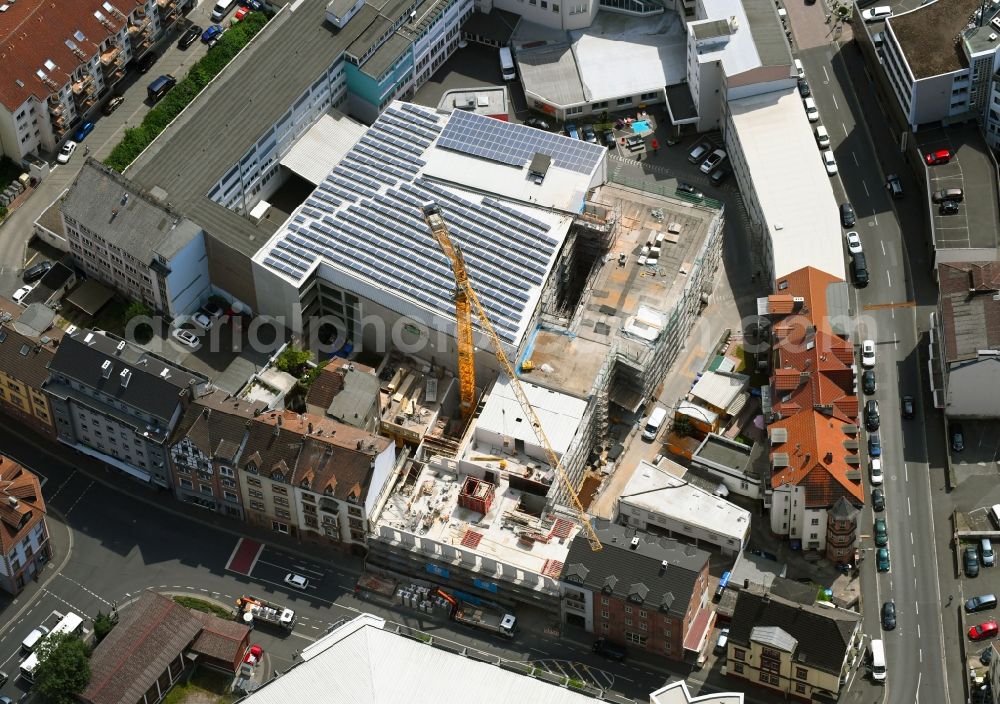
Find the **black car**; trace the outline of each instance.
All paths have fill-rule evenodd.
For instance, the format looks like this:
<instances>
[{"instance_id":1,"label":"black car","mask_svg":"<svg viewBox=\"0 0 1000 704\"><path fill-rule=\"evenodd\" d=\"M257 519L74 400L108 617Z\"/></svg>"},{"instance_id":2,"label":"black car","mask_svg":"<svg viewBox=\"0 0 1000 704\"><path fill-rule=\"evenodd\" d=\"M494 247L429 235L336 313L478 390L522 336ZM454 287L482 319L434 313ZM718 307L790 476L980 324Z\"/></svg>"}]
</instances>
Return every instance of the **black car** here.
<instances>
[{"instance_id":1,"label":"black car","mask_svg":"<svg viewBox=\"0 0 1000 704\"><path fill-rule=\"evenodd\" d=\"M945 215L956 214L959 210L959 205L954 201L943 201L939 206L939 215Z\"/></svg>"},{"instance_id":2,"label":"black car","mask_svg":"<svg viewBox=\"0 0 1000 704\"><path fill-rule=\"evenodd\" d=\"M886 187L894 199L898 199L902 198L904 194L901 182L899 176L893 173L887 174Z\"/></svg>"},{"instance_id":3,"label":"black car","mask_svg":"<svg viewBox=\"0 0 1000 704\"><path fill-rule=\"evenodd\" d=\"M979 563L978 552L976 548L971 546L964 549L963 556L964 572L967 577L973 578L978 576L980 567Z\"/></svg>"},{"instance_id":4,"label":"black car","mask_svg":"<svg viewBox=\"0 0 1000 704\"><path fill-rule=\"evenodd\" d=\"M863 392L867 395L873 395L876 391L876 379L874 370L864 370L862 377L862 384Z\"/></svg>"},{"instance_id":5,"label":"black car","mask_svg":"<svg viewBox=\"0 0 1000 704\"><path fill-rule=\"evenodd\" d=\"M915 415L914 397L909 395L904 395L902 398L901 410L903 419L913 419Z\"/></svg>"},{"instance_id":6,"label":"black car","mask_svg":"<svg viewBox=\"0 0 1000 704\"><path fill-rule=\"evenodd\" d=\"M882 625L884 630L893 630L896 626L896 613L893 601L888 601L883 604L882 611Z\"/></svg>"},{"instance_id":7,"label":"black car","mask_svg":"<svg viewBox=\"0 0 1000 704\"><path fill-rule=\"evenodd\" d=\"M950 429L951 443L951 449L955 452L962 452L964 449L964 435L962 426L958 423L952 424Z\"/></svg>"},{"instance_id":8,"label":"black car","mask_svg":"<svg viewBox=\"0 0 1000 704\"><path fill-rule=\"evenodd\" d=\"M592 126L587 124L586 124L581 127L581 136L585 141L596 144L598 142L596 134Z\"/></svg>"},{"instance_id":9,"label":"black car","mask_svg":"<svg viewBox=\"0 0 1000 704\"><path fill-rule=\"evenodd\" d=\"M990 664L992 657L992 647L984 649L980 655L980 662L984 665L988 666Z\"/></svg>"},{"instance_id":10,"label":"black car","mask_svg":"<svg viewBox=\"0 0 1000 704\"><path fill-rule=\"evenodd\" d=\"M193 25L187 29L177 42L177 47L183 50L188 48L197 41L203 31L201 27L197 25Z\"/></svg>"},{"instance_id":11,"label":"black car","mask_svg":"<svg viewBox=\"0 0 1000 704\"><path fill-rule=\"evenodd\" d=\"M803 78L798 78L798 89L802 98L811 96L811 89L807 80Z\"/></svg>"},{"instance_id":12,"label":"black car","mask_svg":"<svg viewBox=\"0 0 1000 704\"><path fill-rule=\"evenodd\" d=\"M965 609L967 613L973 613L996 608L998 601L996 596L992 594L987 594L973 597L967 600L965 604Z\"/></svg>"},{"instance_id":13,"label":"black car","mask_svg":"<svg viewBox=\"0 0 1000 704\"><path fill-rule=\"evenodd\" d=\"M616 147L616 139L614 134L612 130L607 130L603 132L602 138L605 144L609 149Z\"/></svg>"},{"instance_id":14,"label":"black car","mask_svg":"<svg viewBox=\"0 0 1000 704\"><path fill-rule=\"evenodd\" d=\"M676 187L677 192L685 194L696 200L702 200L704 197L703 193L691 184L684 182L678 182L677 189Z\"/></svg>"},{"instance_id":15,"label":"black car","mask_svg":"<svg viewBox=\"0 0 1000 704\"><path fill-rule=\"evenodd\" d=\"M23 274L23 280L29 283L37 280L43 277L53 266L53 262L49 261L43 261L26 269Z\"/></svg>"},{"instance_id":16,"label":"black car","mask_svg":"<svg viewBox=\"0 0 1000 704\"><path fill-rule=\"evenodd\" d=\"M864 413L866 429L871 432L878 430L880 423L880 418L878 404L877 400L868 400L865 405Z\"/></svg>"},{"instance_id":17,"label":"black car","mask_svg":"<svg viewBox=\"0 0 1000 704\"><path fill-rule=\"evenodd\" d=\"M717 167L709 176L711 183L715 186L719 186L728 179L732 172L728 169L724 167Z\"/></svg>"},{"instance_id":18,"label":"black car","mask_svg":"<svg viewBox=\"0 0 1000 704\"><path fill-rule=\"evenodd\" d=\"M624 661L626 654L625 648L609 641L605 638L601 636L593 645L593 652L608 658L619 662Z\"/></svg>"},{"instance_id":19,"label":"black car","mask_svg":"<svg viewBox=\"0 0 1000 704\"><path fill-rule=\"evenodd\" d=\"M159 57L154 51L150 51L139 58L136 64L136 68L140 74L146 74L155 64Z\"/></svg>"},{"instance_id":20,"label":"black car","mask_svg":"<svg viewBox=\"0 0 1000 704\"><path fill-rule=\"evenodd\" d=\"M845 228L853 227L856 223L855 211L850 203L846 202L841 204L840 205L840 214L842 225Z\"/></svg>"},{"instance_id":21,"label":"black car","mask_svg":"<svg viewBox=\"0 0 1000 704\"><path fill-rule=\"evenodd\" d=\"M885 499L884 492L879 488L873 489L871 494L873 510L876 512L881 512L885 510Z\"/></svg>"},{"instance_id":22,"label":"black car","mask_svg":"<svg viewBox=\"0 0 1000 704\"><path fill-rule=\"evenodd\" d=\"M124 101L124 96L114 96L105 104L102 110L103 114L107 116L111 115Z\"/></svg>"},{"instance_id":23,"label":"black car","mask_svg":"<svg viewBox=\"0 0 1000 704\"><path fill-rule=\"evenodd\" d=\"M534 117L530 117L522 123L527 126L543 130L550 130L551 128L549 123L544 120L540 118Z\"/></svg>"}]
</instances>

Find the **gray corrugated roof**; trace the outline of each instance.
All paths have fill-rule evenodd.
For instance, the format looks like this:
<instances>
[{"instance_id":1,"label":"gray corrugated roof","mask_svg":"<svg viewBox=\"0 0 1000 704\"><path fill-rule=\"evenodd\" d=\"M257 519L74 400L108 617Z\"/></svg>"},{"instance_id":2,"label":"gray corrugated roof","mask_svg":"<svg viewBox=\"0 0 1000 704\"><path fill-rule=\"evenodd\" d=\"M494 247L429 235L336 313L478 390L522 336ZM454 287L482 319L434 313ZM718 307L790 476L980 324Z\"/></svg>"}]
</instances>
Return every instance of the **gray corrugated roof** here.
<instances>
[{"instance_id":1,"label":"gray corrugated roof","mask_svg":"<svg viewBox=\"0 0 1000 704\"><path fill-rule=\"evenodd\" d=\"M789 44L777 15L776 6L772 0L741 0L747 17L750 31L762 66L774 66L791 65L793 60Z\"/></svg>"},{"instance_id":2,"label":"gray corrugated roof","mask_svg":"<svg viewBox=\"0 0 1000 704\"><path fill-rule=\"evenodd\" d=\"M754 631L761 627L778 627L798 642L792 658L796 663L833 674L839 675L853 636L860 619L859 614L839 609L835 610L789 602L774 595L745 590L739 593L731 622L729 639L732 644L748 647Z\"/></svg>"},{"instance_id":3,"label":"gray corrugated roof","mask_svg":"<svg viewBox=\"0 0 1000 704\"><path fill-rule=\"evenodd\" d=\"M294 11L283 10L129 168L126 174L143 188L161 187L167 194L166 200L204 228L212 237L250 257L268 237L268 229L253 225L248 219L209 200L206 194L270 126L274 125L296 100L376 18L379 11L367 4L340 31L324 21L327 0L303 0Z\"/></svg>"},{"instance_id":4,"label":"gray corrugated roof","mask_svg":"<svg viewBox=\"0 0 1000 704\"><path fill-rule=\"evenodd\" d=\"M789 653L793 653L797 645L797 640L782 629L774 626L766 627L759 626L752 629L750 639L754 642L770 646Z\"/></svg>"},{"instance_id":5,"label":"gray corrugated roof","mask_svg":"<svg viewBox=\"0 0 1000 704\"><path fill-rule=\"evenodd\" d=\"M582 532L574 538L565 561L561 579L575 582L599 592L608 587L618 598L641 597L641 603L648 604L650 608L660 608L662 603L673 617L682 618L687 611L697 578L709 559L707 552L671 539L659 539L655 536L603 521L596 521L594 526L604 550L593 552L586 535ZM635 536L639 538L638 546L634 550L630 543ZM666 560L669 565L663 571L661 563Z\"/></svg>"},{"instance_id":6,"label":"gray corrugated roof","mask_svg":"<svg viewBox=\"0 0 1000 704\"><path fill-rule=\"evenodd\" d=\"M62 200L61 211L66 217L79 223L91 231L99 233L105 240L146 264L154 260L154 253L158 253L168 260L200 233L200 228L177 212L158 203L121 175L93 159L88 159Z\"/></svg>"},{"instance_id":7,"label":"gray corrugated roof","mask_svg":"<svg viewBox=\"0 0 1000 704\"><path fill-rule=\"evenodd\" d=\"M207 381L204 377L168 364L139 348L127 344L120 354L117 350L119 340L86 330L82 330L71 336L64 336L49 366L50 371L58 373L80 382L89 388L96 389L133 408L139 409L165 422L171 419L179 401L179 390L191 388L192 395L196 387ZM104 378L102 368L106 360L112 363L109 378ZM121 374L125 370L132 371L126 387L121 385Z\"/></svg>"},{"instance_id":8,"label":"gray corrugated roof","mask_svg":"<svg viewBox=\"0 0 1000 704\"><path fill-rule=\"evenodd\" d=\"M527 49L520 49L517 54L517 63L525 89L535 94L545 96L550 100L561 105L571 105L588 100L585 91L571 44L565 41Z\"/></svg>"},{"instance_id":9,"label":"gray corrugated roof","mask_svg":"<svg viewBox=\"0 0 1000 704\"><path fill-rule=\"evenodd\" d=\"M381 79L381 74L391 67L404 53L408 51L411 44L410 40L399 34L394 34L379 47L376 51L362 66L362 72L377 80Z\"/></svg>"}]
</instances>

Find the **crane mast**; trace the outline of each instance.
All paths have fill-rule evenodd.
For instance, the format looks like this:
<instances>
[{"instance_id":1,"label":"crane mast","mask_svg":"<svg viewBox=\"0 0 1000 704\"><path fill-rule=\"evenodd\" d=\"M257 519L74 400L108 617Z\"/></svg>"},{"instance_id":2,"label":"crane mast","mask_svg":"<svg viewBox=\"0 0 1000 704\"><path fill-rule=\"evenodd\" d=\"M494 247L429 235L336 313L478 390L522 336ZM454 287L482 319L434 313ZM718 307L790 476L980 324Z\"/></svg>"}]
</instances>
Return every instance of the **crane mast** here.
<instances>
[{"instance_id":1,"label":"crane mast","mask_svg":"<svg viewBox=\"0 0 1000 704\"><path fill-rule=\"evenodd\" d=\"M592 550L599 551L603 547L577 494L557 455L545 433L541 423L516 375L515 371L504 350L500 339L469 281L468 274L460 249L452 243L445 221L437 204L428 202L423 208L424 218L442 250L451 263L456 285L455 299L458 334L458 353L461 399L465 404L467 388L471 414L471 406L474 402L475 375L471 312L475 312L483 329L490 339L495 356L509 379L512 390L544 450L549 463L556 471L571 498ZM463 404L463 418L466 418Z\"/></svg>"}]
</instances>

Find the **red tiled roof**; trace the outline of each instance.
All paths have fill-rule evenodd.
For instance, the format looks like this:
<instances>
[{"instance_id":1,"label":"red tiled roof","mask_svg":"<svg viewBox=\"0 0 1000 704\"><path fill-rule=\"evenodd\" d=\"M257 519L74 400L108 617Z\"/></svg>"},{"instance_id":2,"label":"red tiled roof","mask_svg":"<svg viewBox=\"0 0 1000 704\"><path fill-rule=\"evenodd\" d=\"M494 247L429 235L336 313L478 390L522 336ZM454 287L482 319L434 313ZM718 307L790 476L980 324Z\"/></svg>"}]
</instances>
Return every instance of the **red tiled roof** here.
<instances>
[{"instance_id":1,"label":"red tiled roof","mask_svg":"<svg viewBox=\"0 0 1000 704\"><path fill-rule=\"evenodd\" d=\"M794 297L789 294L773 294L768 297L768 311L770 315L790 315L795 309Z\"/></svg>"},{"instance_id":2,"label":"red tiled roof","mask_svg":"<svg viewBox=\"0 0 1000 704\"><path fill-rule=\"evenodd\" d=\"M863 491L860 483L847 478L848 472L857 471L857 467L847 464L846 457L851 453L843 444L848 437L843 431L844 420L827 416L815 410L796 414L773 423L771 428L786 428L788 441L772 446L771 453L787 453L790 466L774 470L771 480L772 488L776 489L785 484L804 485L806 490L806 502L809 507L831 506L842 496L858 506L864 503Z\"/></svg>"},{"instance_id":3,"label":"red tiled roof","mask_svg":"<svg viewBox=\"0 0 1000 704\"><path fill-rule=\"evenodd\" d=\"M235 663L238 656L242 656L250 628L244 624L233 621L225 620L210 614L192 611L191 614L200 618L203 624L202 630L191 646L192 651L208 658L227 663Z\"/></svg>"},{"instance_id":4,"label":"red tiled roof","mask_svg":"<svg viewBox=\"0 0 1000 704\"><path fill-rule=\"evenodd\" d=\"M13 3L8 0L6 12L0 13L0 64L3 68L0 80L0 101L13 113L32 95L41 101L66 84L80 64L91 59L100 49L100 44L121 30L129 13L135 9L135 4L120 0L22 0ZM38 75L39 70L49 77L55 85L45 83ZM107 11L105 3L115 7L121 14ZM76 54L66 42L71 42L81 54ZM103 24L94 13L100 13L107 23Z\"/></svg>"},{"instance_id":5,"label":"red tiled roof","mask_svg":"<svg viewBox=\"0 0 1000 704\"><path fill-rule=\"evenodd\" d=\"M5 555L44 518L46 512L40 484L36 476L11 459L0 456L0 547Z\"/></svg>"},{"instance_id":6,"label":"red tiled roof","mask_svg":"<svg viewBox=\"0 0 1000 704\"><path fill-rule=\"evenodd\" d=\"M804 298L804 305L800 313L809 317L818 329L828 332L832 330L828 318L828 312L826 300L827 287L834 283L842 283L843 280L813 267L805 267L783 277L777 281L777 288L783 294Z\"/></svg>"}]
</instances>

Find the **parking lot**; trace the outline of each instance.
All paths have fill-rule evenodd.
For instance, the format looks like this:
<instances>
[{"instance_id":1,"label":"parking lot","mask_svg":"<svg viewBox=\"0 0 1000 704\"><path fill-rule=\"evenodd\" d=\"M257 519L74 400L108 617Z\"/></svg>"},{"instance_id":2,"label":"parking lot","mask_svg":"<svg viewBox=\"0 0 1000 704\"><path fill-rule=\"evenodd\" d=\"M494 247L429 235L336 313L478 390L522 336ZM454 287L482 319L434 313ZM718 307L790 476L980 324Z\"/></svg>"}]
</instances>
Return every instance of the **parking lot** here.
<instances>
[{"instance_id":1,"label":"parking lot","mask_svg":"<svg viewBox=\"0 0 1000 704\"><path fill-rule=\"evenodd\" d=\"M973 475L985 475L996 477L1000 471L1000 422L967 420L960 423L964 442L964 450L957 452L951 447L951 441L949 437L949 449L951 462L960 480ZM997 499L994 503L1000 502L1000 494Z\"/></svg>"}]
</instances>

